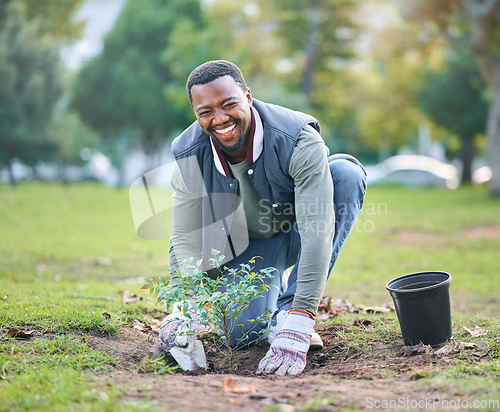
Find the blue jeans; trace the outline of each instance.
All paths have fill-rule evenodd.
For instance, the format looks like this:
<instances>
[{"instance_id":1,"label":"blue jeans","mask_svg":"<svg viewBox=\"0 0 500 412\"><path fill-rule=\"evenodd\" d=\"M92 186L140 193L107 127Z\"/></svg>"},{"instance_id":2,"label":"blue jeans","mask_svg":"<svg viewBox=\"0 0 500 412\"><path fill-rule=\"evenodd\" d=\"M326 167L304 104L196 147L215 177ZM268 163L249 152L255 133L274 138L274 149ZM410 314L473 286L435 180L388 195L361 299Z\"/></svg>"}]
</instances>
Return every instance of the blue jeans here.
<instances>
[{"instance_id":1,"label":"blue jeans","mask_svg":"<svg viewBox=\"0 0 500 412\"><path fill-rule=\"evenodd\" d=\"M267 312L272 314L279 310L288 310L293 300L297 285L297 271L301 253L300 236L295 224L286 226L293 229L286 232L279 232L269 238L250 238L248 248L235 259L225 264L229 268L236 268L242 263L247 263L252 257L259 256L264 259L256 259L255 266L255 271L269 267L277 268L277 275L270 279L271 289L253 301L249 307L239 318L231 340L231 346L240 348L250 346L265 336L257 334L263 329L267 328L268 322L255 323L250 321ZM335 232L328 273L329 277L340 251L351 231L362 207L366 190L366 174L362 166L354 157L347 155L332 155L328 160L334 186ZM283 278L284 271L293 266L287 280Z\"/></svg>"}]
</instances>

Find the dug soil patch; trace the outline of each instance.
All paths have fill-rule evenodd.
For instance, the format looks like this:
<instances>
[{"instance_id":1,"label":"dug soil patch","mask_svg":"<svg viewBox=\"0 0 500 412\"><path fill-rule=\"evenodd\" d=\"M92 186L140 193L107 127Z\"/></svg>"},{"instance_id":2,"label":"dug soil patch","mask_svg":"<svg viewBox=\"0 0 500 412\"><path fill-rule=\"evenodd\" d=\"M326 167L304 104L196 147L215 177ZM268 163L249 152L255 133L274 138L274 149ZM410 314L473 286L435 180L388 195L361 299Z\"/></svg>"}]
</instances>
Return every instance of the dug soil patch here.
<instances>
[{"instance_id":1,"label":"dug soil patch","mask_svg":"<svg viewBox=\"0 0 500 412\"><path fill-rule=\"evenodd\" d=\"M436 369L436 359L430 350L415 354L402 352L403 341L386 344L373 341L369 353L358 351L341 338L343 327L365 328L362 323L351 325L319 325L316 329L323 339L325 346L323 350L309 353L305 370L302 375L279 377L274 375L260 376L254 375L258 364L269 348L266 341L244 352L236 360L233 368L229 368L227 358L221 354L206 340L205 346L209 368L205 371L193 373L176 370L172 375L157 375L140 367L148 360L158 356L158 335L154 331L142 332L130 326L123 327L118 336L113 338L96 334L90 338L89 346L113 356L117 360L115 370L98 376L104 386L111 384L125 392L124 400L152 402L162 408L174 411L259 411L271 406L278 411L293 411L299 406L304 408L311 405L317 410L327 410L344 406L368 408L372 402L390 399L404 401L405 397L411 400L433 398L432 389L425 390L415 389L415 381Z\"/></svg>"}]
</instances>

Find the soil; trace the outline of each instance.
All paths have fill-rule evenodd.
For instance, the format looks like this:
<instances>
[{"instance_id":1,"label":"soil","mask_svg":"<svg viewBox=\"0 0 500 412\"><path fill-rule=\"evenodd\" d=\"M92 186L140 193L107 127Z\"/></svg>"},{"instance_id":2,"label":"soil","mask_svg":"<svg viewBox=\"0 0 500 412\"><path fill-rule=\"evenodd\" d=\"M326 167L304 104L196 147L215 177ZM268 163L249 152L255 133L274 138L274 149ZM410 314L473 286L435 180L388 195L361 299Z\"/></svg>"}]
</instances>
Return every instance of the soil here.
<instances>
[{"instance_id":1,"label":"soil","mask_svg":"<svg viewBox=\"0 0 500 412\"><path fill-rule=\"evenodd\" d=\"M151 331L144 332L129 326L123 327L117 338L95 334L90 339L90 346L113 356L117 361L114 370L98 376L104 386L111 385L124 391L124 399L139 402L151 401L170 411L263 411L267 407L277 411L292 411L309 406L315 410L336 410L345 406L364 409L374 406L374 402L412 402L434 398L437 394L430 388L419 390L414 381L436 368L436 359L431 350L414 355L402 351L403 340L387 344L374 342L370 355L354 351L341 337L342 325L320 325L315 329L321 335L325 345L323 350L308 353L307 367L301 375L280 377L273 375L260 376L254 375L258 364L270 346L263 342L242 353L231 370L227 365L227 358L217 352L209 342L205 342L209 370L200 372L186 372L179 370L170 375L157 375L141 366L158 356L158 334ZM245 394L233 393L224 389L223 381L231 377ZM440 367L448 361L440 359ZM357 327L364 327L361 321ZM447 396L440 392L439 397Z\"/></svg>"}]
</instances>

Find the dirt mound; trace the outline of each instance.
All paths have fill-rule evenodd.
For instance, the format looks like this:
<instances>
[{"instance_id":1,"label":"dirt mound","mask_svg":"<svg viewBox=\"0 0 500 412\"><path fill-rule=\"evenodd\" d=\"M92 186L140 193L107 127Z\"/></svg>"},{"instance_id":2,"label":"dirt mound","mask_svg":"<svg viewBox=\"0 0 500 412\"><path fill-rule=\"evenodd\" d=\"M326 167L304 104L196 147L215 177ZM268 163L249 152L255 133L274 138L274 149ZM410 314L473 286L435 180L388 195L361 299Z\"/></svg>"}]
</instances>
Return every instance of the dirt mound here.
<instances>
[{"instance_id":1,"label":"dirt mound","mask_svg":"<svg viewBox=\"0 0 500 412\"><path fill-rule=\"evenodd\" d=\"M321 335L325 345L323 350L309 353L306 368L303 375L314 375L325 373L340 379L353 378L360 379L370 379L374 371L380 369L394 369L400 372L408 371L420 367L431 367L435 360L431 354L420 354L413 356L404 356L400 354L400 350L403 345L402 341L389 344L374 343L371 354L367 355L350 347L348 342L343 341L331 326L326 325L317 327L317 331ZM116 368L120 370L128 370L133 369L148 359L155 358L160 355L158 334L152 331L142 332L126 325L115 338L96 333L90 337L89 346L114 357L117 361ZM264 356L269 348L268 342L264 341L253 347L239 353L232 368L229 367L229 359L218 350L208 339L204 339L208 367L208 371L197 371L195 375L221 373L249 376L254 376L259 362ZM178 373L186 375L193 375L193 373L179 371Z\"/></svg>"},{"instance_id":2,"label":"dirt mound","mask_svg":"<svg viewBox=\"0 0 500 412\"><path fill-rule=\"evenodd\" d=\"M116 370L112 373L99 376L104 385L111 384L125 390L124 400L144 401L148 400L168 409L178 411L212 411L216 410L235 411L259 411L271 405L280 411L294 411L293 405L305 405L312 402L315 410L330 410L331 405L366 408L371 399L398 399L411 393L412 399L424 399L431 395L424 391L415 391L413 381L435 367L435 360L430 352L409 356L401 353L403 342L387 344L376 343L369 354L356 351L339 337L338 330L330 325L318 325L317 330L324 340L325 346L323 350L309 353L307 367L302 375L280 377L273 375L255 376L258 363L268 350L269 344L263 342L242 353L235 362L234 368L228 369L228 360L212 346L205 342L209 371L192 373L180 371L168 376L159 376L152 373L129 373L146 360L158 355L158 335L152 331L142 332L126 325L115 338L99 335L90 337L90 346L117 358ZM234 394L224 388L228 379L233 379L236 384L248 390L246 394Z\"/></svg>"}]
</instances>

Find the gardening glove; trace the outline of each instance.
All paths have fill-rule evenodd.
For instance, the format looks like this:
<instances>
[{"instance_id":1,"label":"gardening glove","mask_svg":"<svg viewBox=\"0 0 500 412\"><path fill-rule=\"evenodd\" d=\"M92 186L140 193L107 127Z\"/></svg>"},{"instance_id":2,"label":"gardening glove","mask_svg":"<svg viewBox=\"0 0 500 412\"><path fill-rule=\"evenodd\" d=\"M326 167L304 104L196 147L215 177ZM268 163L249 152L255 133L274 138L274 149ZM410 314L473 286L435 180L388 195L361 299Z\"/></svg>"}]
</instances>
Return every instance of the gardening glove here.
<instances>
[{"instance_id":1,"label":"gardening glove","mask_svg":"<svg viewBox=\"0 0 500 412\"><path fill-rule=\"evenodd\" d=\"M203 345L201 341L197 339L197 335L200 329L200 325L182 314L179 310L174 309L173 313L169 315L162 321L159 334L162 342L166 344L169 349L170 353L182 369L192 371L201 368L207 369L205 353ZM178 304L173 307L177 308Z\"/></svg>"},{"instance_id":2,"label":"gardening glove","mask_svg":"<svg viewBox=\"0 0 500 412\"><path fill-rule=\"evenodd\" d=\"M309 347L315 321L313 317L306 312L291 310L285 320L281 329L276 335L272 342L270 349L265 356L260 362L256 374L267 374L274 373L277 375L294 375L302 373L306 365L306 357Z\"/></svg>"},{"instance_id":3,"label":"gardening glove","mask_svg":"<svg viewBox=\"0 0 500 412\"><path fill-rule=\"evenodd\" d=\"M183 315L179 312L174 312L163 319L161 324L159 334L162 341L170 349L175 346L179 346L184 347L196 340L197 334L199 332L200 326L194 321Z\"/></svg>"},{"instance_id":4,"label":"gardening glove","mask_svg":"<svg viewBox=\"0 0 500 412\"><path fill-rule=\"evenodd\" d=\"M281 310L274 316L270 326L269 325L268 339L268 343L271 345L276 336L282 328L284 323L284 322L288 316L289 312L288 310Z\"/></svg>"}]
</instances>

